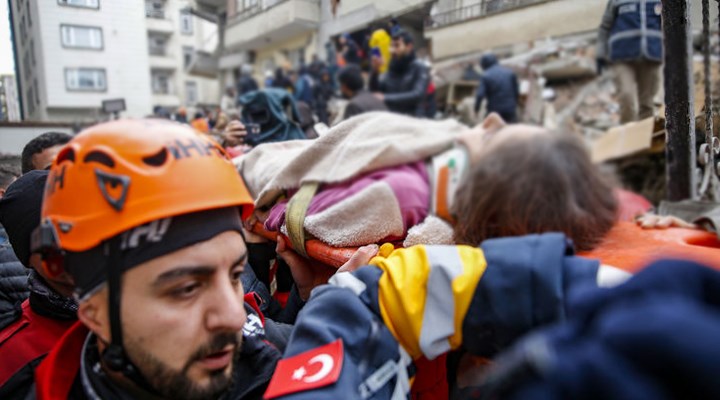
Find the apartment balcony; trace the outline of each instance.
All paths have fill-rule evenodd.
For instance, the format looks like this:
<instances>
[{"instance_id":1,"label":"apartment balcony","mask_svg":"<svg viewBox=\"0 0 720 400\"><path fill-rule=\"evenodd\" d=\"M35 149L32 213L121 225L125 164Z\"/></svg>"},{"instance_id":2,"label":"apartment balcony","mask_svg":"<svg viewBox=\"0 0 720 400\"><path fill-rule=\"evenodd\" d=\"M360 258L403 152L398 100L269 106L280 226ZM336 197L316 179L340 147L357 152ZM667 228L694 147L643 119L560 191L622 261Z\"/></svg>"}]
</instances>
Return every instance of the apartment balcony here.
<instances>
[{"instance_id":1,"label":"apartment balcony","mask_svg":"<svg viewBox=\"0 0 720 400\"><path fill-rule=\"evenodd\" d=\"M542 38L574 34L596 30L600 24L602 16L607 4L607 0L482 0L478 4L432 15L427 20L424 37L432 41L432 55L435 60L440 60L467 54L480 52L495 48L534 41Z\"/></svg>"},{"instance_id":2,"label":"apartment balcony","mask_svg":"<svg viewBox=\"0 0 720 400\"><path fill-rule=\"evenodd\" d=\"M352 1L341 1L338 7L336 15L332 18L323 21L323 27L330 36L334 36L347 32L353 32L357 30L365 28L373 23L388 20L391 16L396 17L407 15L409 13L420 12L424 15L426 15L434 1L430 0L377 1L363 0L356 0Z\"/></svg>"},{"instance_id":3,"label":"apartment balcony","mask_svg":"<svg viewBox=\"0 0 720 400\"><path fill-rule=\"evenodd\" d=\"M189 74L202 77L211 78L217 78L219 71L219 59L211 53L203 51L195 51L189 66L187 66L186 70Z\"/></svg>"},{"instance_id":4,"label":"apartment balcony","mask_svg":"<svg viewBox=\"0 0 720 400\"><path fill-rule=\"evenodd\" d=\"M146 26L148 31L161 33L171 35L175 30L174 22L168 18L164 10L146 10Z\"/></svg>"},{"instance_id":5,"label":"apartment balcony","mask_svg":"<svg viewBox=\"0 0 720 400\"><path fill-rule=\"evenodd\" d=\"M207 12L211 12L218 13L224 11L227 5L227 0L190 0L190 4L189 4L191 8Z\"/></svg>"},{"instance_id":6,"label":"apartment balcony","mask_svg":"<svg viewBox=\"0 0 720 400\"><path fill-rule=\"evenodd\" d=\"M317 29L320 21L320 0L260 0L257 5L243 10L228 21L225 37L225 47L232 50L248 50L266 46L272 43L282 42Z\"/></svg>"},{"instance_id":7,"label":"apartment balcony","mask_svg":"<svg viewBox=\"0 0 720 400\"><path fill-rule=\"evenodd\" d=\"M165 70L175 70L178 66L178 61L163 49L156 49L151 47L149 50L149 64L152 69Z\"/></svg>"}]
</instances>

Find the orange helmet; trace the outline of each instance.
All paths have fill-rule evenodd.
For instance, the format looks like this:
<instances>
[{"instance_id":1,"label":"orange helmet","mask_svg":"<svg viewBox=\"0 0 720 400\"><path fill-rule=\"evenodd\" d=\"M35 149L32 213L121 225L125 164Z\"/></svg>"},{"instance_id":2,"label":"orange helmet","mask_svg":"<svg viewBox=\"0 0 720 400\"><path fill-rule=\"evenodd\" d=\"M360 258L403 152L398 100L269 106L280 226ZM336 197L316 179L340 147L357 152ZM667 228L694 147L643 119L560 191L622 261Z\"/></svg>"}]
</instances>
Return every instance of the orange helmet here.
<instances>
[{"instance_id":1,"label":"orange helmet","mask_svg":"<svg viewBox=\"0 0 720 400\"><path fill-rule=\"evenodd\" d=\"M42 211L42 225L51 229L52 239L60 249L77 252L88 250L106 240L134 227L160 219L205 210L236 206L242 207L244 219L252 212L253 201L242 179L219 145L204 135L199 135L189 126L165 120L122 120L100 124L87 129L78 135L62 149L53 163L49 174Z\"/></svg>"}]
</instances>

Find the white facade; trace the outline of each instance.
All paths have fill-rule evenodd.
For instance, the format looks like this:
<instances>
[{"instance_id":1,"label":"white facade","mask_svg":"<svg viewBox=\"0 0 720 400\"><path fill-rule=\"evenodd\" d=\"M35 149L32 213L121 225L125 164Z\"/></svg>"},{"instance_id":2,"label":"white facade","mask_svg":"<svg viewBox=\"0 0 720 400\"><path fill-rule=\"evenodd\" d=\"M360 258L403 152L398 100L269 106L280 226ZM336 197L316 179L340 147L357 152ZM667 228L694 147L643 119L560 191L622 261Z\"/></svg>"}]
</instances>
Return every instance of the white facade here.
<instances>
[{"instance_id":1,"label":"white facade","mask_svg":"<svg viewBox=\"0 0 720 400\"><path fill-rule=\"evenodd\" d=\"M216 25L190 14L185 11L191 4L189 0L145 0L149 59L151 75L152 103L172 109L180 106L217 105L221 96L217 77L200 77L188 73L187 69L198 51L208 53L214 53L218 44L218 30Z\"/></svg>"},{"instance_id":2,"label":"white facade","mask_svg":"<svg viewBox=\"0 0 720 400\"><path fill-rule=\"evenodd\" d=\"M149 114L152 110L148 69L148 57L144 44L146 40L144 6L140 1L80 0L17 0L12 2L13 28L21 96L25 119L41 121L46 120L76 122L97 120L106 118L101 111L102 100L124 98L127 108L124 116L139 117Z\"/></svg>"},{"instance_id":3,"label":"white facade","mask_svg":"<svg viewBox=\"0 0 720 400\"><path fill-rule=\"evenodd\" d=\"M69 122L97 121L109 118L101 109L102 100L124 99L127 110L120 114L125 117L143 117L149 115L157 105L175 107L182 105L217 104L220 96L216 78L198 78L185 74L184 51L188 54L197 50L214 51L217 41L217 33L214 25L180 11L189 4L187 0L146 1L142 0L15 0L10 3L19 88L25 120ZM168 89L165 93L159 93L158 72L165 73ZM163 54L157 55L157 36L164 39ZM150 11L157 6L162 10L163 18Z\"/></svg>"},{"instance_id":4,"label":"white facade","mask_svg":"<svg viewBox=\"0 0 720 400\"><path fill-rule=\"evenodd\" d=\"M0 108L2 108L2 115L0 120L12 122L16 122L21 120L20 107L18 102L18 98L16 82L14 75L2 75L0 78Z\"/></svg>"}]
</instances>

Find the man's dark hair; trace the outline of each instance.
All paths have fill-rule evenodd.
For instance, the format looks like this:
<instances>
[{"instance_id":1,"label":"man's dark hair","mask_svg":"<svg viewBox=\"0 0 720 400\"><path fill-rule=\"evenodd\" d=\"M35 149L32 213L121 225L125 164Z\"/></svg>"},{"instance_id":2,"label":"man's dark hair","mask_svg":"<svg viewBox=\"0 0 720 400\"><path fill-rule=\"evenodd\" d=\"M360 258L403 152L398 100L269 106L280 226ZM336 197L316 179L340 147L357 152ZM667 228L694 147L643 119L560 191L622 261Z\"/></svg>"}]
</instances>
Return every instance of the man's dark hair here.
<instances>
[{"instance_id":1,"label":"man's dark hair","mask_svg":"<svg viewBox=\"0 0 720 400\"><path fill-rule=\"evenodd\" d=\"M32 161L33 155L40 153L46 149L58 145L63 145L69 142L72 138L72 136L68 134L60 132L54 132L50 131L42 134L28 142L23 149L21 159L21 166L23 174L35 169Z\"/></svg>"},{"instance_id":2,"label":"man's dark hair","mask_svg":"<svg viewBox=\"0 0 720 400\"><path fill-rule=\"evenodd\" d=\"M17 170L7 165L0 164L0 189L7 189L7 188L19 174Z\"/></svg>"},{"instance_id":3,"label":"man's dark hair","mask_svg":"<svg viewBox=\"0 0 720 400\"><path fill-rule=\"evenodd\" d=\"M352 91L356 93L364 88L364 82L361 71L359 66L351 64L344 67L339 71L338 75L338 79L339 83L345 86Z\"/></svg>"},{"instance_id":4,"label":"man's dark hair","mask_svg":"<svg viewBox=\"0 0 720 400\"><path fill-rule=\"evenodd\" d=\"M404 30L399 30L393 34L392 37L393 40L401 40L406 44L413 44L414 42L413 36L408 32Z\"/></svg>"}]
</instances>

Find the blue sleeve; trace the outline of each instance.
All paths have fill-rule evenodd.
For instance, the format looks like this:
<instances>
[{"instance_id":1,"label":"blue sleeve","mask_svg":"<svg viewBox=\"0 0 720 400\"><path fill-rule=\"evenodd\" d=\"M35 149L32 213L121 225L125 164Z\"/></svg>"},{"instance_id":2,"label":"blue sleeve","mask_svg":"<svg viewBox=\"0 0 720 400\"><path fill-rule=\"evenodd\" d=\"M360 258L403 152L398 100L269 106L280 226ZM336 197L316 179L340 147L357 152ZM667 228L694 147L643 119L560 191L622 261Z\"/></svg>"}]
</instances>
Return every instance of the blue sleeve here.
<instances>
[{"instance_id":1,"label":"blue sleeve","mask_svg":"<svg viewBox=\"0 0 720 400\"><path fill-rule=\"evenodd\" d=\"M339 338L343 340L343 363L340 377L334 384L313 390L283 396L282 399L329 399L362 398L360 392L365 381L384 366L400 362L401 356L399 344L385 326L377 308L377 288L369 284L361 294L348 288L326 285L314 290L310 299L300 314L283 357L288 358L333 342ZM375 388L367 399L390 399L399 378L393 377L380 387ZM354 274L362 279L352 278L359 282L376 281L382 273L377 267L367 266Z\"/></svg>"},{"instance_id":2,"label":"blue sleeve","mask_svg":"<svg viewBox=\"0 0 720 400\"><path fill-rule=\"evenodd\" d=\"M487 240L481 245L488 266L476 289L471 305L463 324L464 348L476 355L490 357L536 327L565 319L567 314L567 299L570 291L581 286L595 284L599 265L597 261L573 256L572 246L563 234L556 233Z\"/></svg>"}]
</instances>

